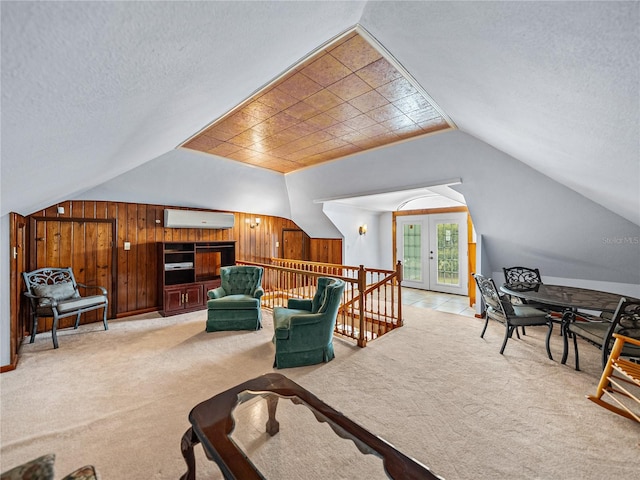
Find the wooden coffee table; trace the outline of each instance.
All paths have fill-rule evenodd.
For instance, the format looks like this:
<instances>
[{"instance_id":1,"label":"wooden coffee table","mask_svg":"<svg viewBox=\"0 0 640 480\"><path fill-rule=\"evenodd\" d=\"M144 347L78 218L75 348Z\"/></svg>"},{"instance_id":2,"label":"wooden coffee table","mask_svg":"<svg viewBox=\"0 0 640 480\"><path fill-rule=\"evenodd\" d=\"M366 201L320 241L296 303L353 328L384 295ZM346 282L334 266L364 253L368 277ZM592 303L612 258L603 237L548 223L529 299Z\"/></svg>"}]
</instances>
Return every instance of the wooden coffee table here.
<instances>
[{"instance_id":1,"label":"wooden coffee table","mask_svg":"<svg viewBox=\"0 0 640 480\"><path fill-rule=\"evenodd\" d=\"M188 470L181 478L185 480L196 480L194 446L200 442L208 459L216 462L225 479L247 480L286 477L278 473L262 471L257 467L278 463L281 467L298 459L289 449L308 440L315 441L313 449L302 450L309 456L304 462L316 460L333 461L333 454L341 455L352 448L347 466L362 463L364 472L379 465L380 475L385 478L409 480L414 479L434 480L439 478L424 465L400 452L387 442L368 431L328 405L302 387L281 374L269 373L237 385L195 406L189 414L190 427L182 438L181 448ZM249 440L243 442L240 431L242 423L254 423L257 418L266 419L264 431L257 433ZM273 437L280 432L280 423L276 418L276 410L280 398L291 400L291 404L282 404L280 421L290 427L279 435L287 435L290 439L285 442L284 437ZM327 450L318 446L318 437L327 437ZM302 467L311 472L317 471L314 465L306 465ZM313 426L305 420L305 416L312 416ZM345 443L334 435L351 441ZM264 412L264 417L259 417L258 411ZM321 477L331 477L331 471ZM365 478L375 478L367 473Z\"/></svg>"}]
</instances>

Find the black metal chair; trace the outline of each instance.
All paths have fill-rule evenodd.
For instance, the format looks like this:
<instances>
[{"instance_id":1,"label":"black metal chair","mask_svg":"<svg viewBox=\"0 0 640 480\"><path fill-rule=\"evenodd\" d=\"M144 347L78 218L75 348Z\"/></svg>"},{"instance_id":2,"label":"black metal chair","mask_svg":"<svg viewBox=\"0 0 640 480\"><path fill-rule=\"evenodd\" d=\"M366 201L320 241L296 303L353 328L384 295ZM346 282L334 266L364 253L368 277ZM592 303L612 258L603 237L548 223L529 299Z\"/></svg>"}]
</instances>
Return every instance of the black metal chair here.
<instances>
[{"instance_id":1,"label":"black metal chair","mask_svg":"<svg viewBox=\"0 0 640 480\"><path fill-rule=\"evenodd\" d=\"M504 352L507 342L517 327L534 326L539 326L548 325L548 332L546 338L546 348L549 359L553 359L550 348L550 338L552 334L553 326L553 322L549 314L541 310L532 307L528 305L512 305L510 301L504 296L500 296L492 278L485 277L478 274L472 274L477 284L486 308L486 320L480 337L483 338L490 318L499 321L504 324L506 329L503 343L501 347L500 354Z\"/></svg>"},{"instance_id":2,"label":"black metal chair","mask_svg":"<svg viewBox=\"0 0 640 480\"><path fill-rule=\"evenodd\" d=\"M563 325L564 333L564 346L562 364L566 363L568 352L568 338L573 337L575 361L575 369L579 371L579 361L577 336L602 350L602 366L604 370L614 342L613 334L617 333L635 339L640 339L640 302L628 300L623 297L610 321L605 318L601 318L597 321L584 321L580 315L568 315ZM621 351L622 356L640 359L640 347L628 342Z\"/></svg>"},{"instance_id":3,"label":"black metal chair","mask_svg":"<svg viewBox=\"0 0 640 480\"><path fill-rule=\"evenodd\" d=\"M37 270L22 273L26 288L24 295L30 300L33 320L31 330L30 344L34 342L37 331L38 318L43 317L53 317L52 334L54 348L58 348L57 331L59 319L72 316L76 316L74 328L78 328L82 313L103 308L103 322L105 330L108 330L107 315L108 300L107 291L104 287L96 286L89 286L76 282L71 268L42 268ZM81 296L78 288L98 290L99 294L87 296Z\"/></svg>"},{"instance_id":4,"label":"black metal chair","mask_svg":"<svg viewBox=\"0 0 640 480\"><path fill-rule=\"evenodd\" d=\"M503 267L503 271L506 284L541 284L543 283L540 272L538 268L534 268L518 266L512 267ZM563 308L562 307L536 302L532 302L516 297L510 296L511 304L526 304L535 308L549 312L554 312L563 313ZM560 319L556 320L558 324Z\"/></svg>"}]
</instances>

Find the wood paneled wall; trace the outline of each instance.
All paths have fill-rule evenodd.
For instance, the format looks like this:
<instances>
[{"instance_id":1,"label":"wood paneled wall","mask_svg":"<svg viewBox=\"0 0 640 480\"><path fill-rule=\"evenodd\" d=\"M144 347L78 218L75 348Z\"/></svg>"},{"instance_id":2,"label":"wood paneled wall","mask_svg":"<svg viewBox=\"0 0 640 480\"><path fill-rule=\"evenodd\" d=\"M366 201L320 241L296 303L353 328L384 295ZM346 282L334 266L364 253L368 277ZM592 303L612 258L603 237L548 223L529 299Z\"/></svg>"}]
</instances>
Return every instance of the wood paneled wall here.
<instances>
[{"instance_id":1,"label":"wood paneled wall","mask_svg":"<svg viewBox=\"0 0 640 480\"><path fill-rule=\"evenodd\" d=\"M33 213L28 219L38 219L37 224L65 217L74 221L108 219L115 219L116 231L114 241L115 257L114 274L116 292L114 314L119 317L159 309L157 274L157 241L211 241L236 240L236 259L267 264L271 257L280 257L282 253L282 229L299 229L295 223L286 219L245 212L234 212L236 225L231 229L192 229L164 228L164 208L178 208L173 206L95 201L67 201ZM340 264L342 260L342 239L310 239L310 258L304 260ZM59 263L61 251L47 246L39 248L47 253L30 256L28 264L30 270ZM33 250L37 238L45 238L45 243L50 244L54 239L47 239L47 228L27 234ZM80 240L73 238L75 229L69 228L58 234L72 236L67 240L73 245L81 245ZM124 250L124 242L130 242L130 250ZM64 207L64 214L58 213L58 207ZM260 223L256 226L255 218L260 218Z\"/></svg>"},{"instance_id":2,"label":"wood paneled wall","mask_svg":"<svg viewBox=\"0 0 640 480\"><path fill-rule=\"evenodd\" d=\"M335 264L342 264L342 239L310 239L310 261Z\"/></svg>"}]
</instances>

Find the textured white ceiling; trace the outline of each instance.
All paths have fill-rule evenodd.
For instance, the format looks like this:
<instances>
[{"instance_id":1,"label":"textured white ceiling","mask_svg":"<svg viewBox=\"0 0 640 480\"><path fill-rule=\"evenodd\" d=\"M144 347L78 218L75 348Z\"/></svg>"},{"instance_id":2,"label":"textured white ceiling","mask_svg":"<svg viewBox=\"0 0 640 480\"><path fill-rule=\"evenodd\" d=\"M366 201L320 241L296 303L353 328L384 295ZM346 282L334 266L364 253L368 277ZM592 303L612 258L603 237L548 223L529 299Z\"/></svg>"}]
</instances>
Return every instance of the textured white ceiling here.
<instances>
[{"instance_id":1,"label":"textured white ceiling","mask_svg":"<svg viewBox=\"0 0 640 480\"><path fill-rule=\"evenodd\" d=\"M328 39L359 22L377 38L414 77L463 131L497 148L629 220L640 225L639 2L5 2L1 2L2 67L2 214L13 211L25 214L86 191L166 153ZM196 203L193 191L185 191L185 202Z\"/></svg>"}]
</instances>

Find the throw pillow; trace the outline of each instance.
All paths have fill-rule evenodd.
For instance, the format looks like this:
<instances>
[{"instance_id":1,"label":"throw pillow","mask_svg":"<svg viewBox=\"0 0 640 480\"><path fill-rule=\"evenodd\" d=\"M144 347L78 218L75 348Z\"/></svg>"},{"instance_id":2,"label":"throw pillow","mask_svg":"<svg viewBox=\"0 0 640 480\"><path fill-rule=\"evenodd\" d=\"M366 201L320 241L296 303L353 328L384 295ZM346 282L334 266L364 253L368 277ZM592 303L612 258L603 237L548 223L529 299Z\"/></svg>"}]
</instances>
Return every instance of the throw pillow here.
<instances>
[{"instance_id":1,"label":"throw pillow","mask_svg":"<svg viewBox=\"0 0 640 480\"><path fill-rule=\"evenodd\" d=\"M48 285L37 285L33 288L34 294L40 297L51 297L58 301L64 300L79 296L71 282L65 282L63 283ZM51 304L50 298L43 298L38 301L38 306L47 306Z\"/></svg>"},{"instance_id":2,"label":"throw pillow","mask_svg":"<svg viewBox=\"0 0 640 480\"><path fill-rule=\"evenodd\" d=\"M0 480L54 480L54 468L55 454L48 454L16 467L1 474Z\"/></svg>"},{"instance_id":3,"label":"throw pillow","mask_svg":"<svg viewBox=\"0 0 640 480\"><path fill-rule=\"evenodd\" d=\"M500 297L500 301L504 310L507 315L515 315L515 311L514 311L512 303L505 297Z\"/></svg>"},{"instance_id":4,"label":"throw pillow","mask_svg":"<svg viewBox=\"0 0 640 480\"><path fill-rule=\"evenodd\" d=\"M640 338L640 312L636 313L630 314L622 314L619 324L619 329L617 333L636 339Z\"/></svg>"}]
</instances>

